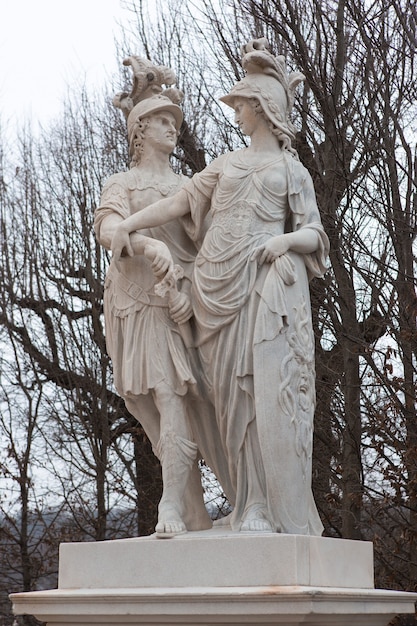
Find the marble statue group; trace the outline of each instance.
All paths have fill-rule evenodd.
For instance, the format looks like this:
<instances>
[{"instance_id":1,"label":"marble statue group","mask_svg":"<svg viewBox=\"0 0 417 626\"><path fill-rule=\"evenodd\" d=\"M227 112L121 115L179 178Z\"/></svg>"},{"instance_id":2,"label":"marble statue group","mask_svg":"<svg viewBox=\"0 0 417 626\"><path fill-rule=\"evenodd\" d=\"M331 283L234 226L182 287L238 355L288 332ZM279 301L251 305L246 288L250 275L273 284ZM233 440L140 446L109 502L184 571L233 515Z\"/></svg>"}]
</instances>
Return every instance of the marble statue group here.
<instances>
[{"instance_id":1,"label":"marble statue group","mask_svg":"<svg viewBox=\"0 0 417 626\"><path fill-rule=\"evenodd\" d=\"M174 172L169 164L183 119L180 91L172 87L176 78L169 69L132 56L129 60L135 75L133 93L117 95L116 104L126 113L131 170L113 175L104 186L95 219L96 236L102 245L113 252L105 283L104 302L107 348L113 363L115 385L130 412L141 422L162 465L163 492L158 511L157 536L167 537L187 531L210 529L211 522L204 508L198 462L201 457L214 472L231 504L232 512L219 523L235 532L277 532L319 536L323 530L311 491L313 421L315 404L314 343L309 295L309 279L322 276L327 267L328 241L322 226L311 179L293 147L295 129L290 120L296 87L304 77L298 72L288 73L283 57L272 56L264 39L252 41L242 48L242 65L246 75L221 100L234 110L235 122L250 139L249 147L222 155L190 179Z\"/></svg>"}]
</instances>

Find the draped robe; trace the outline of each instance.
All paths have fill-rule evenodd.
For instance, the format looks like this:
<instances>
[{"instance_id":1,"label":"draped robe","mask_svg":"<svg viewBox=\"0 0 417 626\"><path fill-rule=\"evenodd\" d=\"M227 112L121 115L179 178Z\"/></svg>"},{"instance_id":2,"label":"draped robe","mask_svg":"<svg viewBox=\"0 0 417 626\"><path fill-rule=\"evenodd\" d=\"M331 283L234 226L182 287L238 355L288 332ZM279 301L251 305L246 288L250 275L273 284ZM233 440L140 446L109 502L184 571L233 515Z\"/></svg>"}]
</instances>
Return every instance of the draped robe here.
<instances>
[{"instance_id":1,"label":"draped robe","mask_svg":"<svg viewBox=\"0 0 417 626\"><path fill-rule=\"evenodd\" d=\"M184 186L190 206L190 214L183 219L188 231L195 240L201 239L206 214L211 209L212 221L196 259L192 281L192 297L204 386L215 410L215 425L200 418L198 443L206 461L216 474L234 508L231 518L231 527L238 531L247 509L255 503L260 489L265 497L268 518L274 530L286 533L319 535L323 530L311 492L312 442L315 401L314 340L312 329L308 282L311 277L322 275L326 268L328 241L322 227L311 179L306 169L291 155L285 152L277 158L250 160L246 149L221 156ZM271 264L259 265L252 253L272 237L306 228L313 229L317 234L319 243L317 251L311 254L286 253Z\"/></svg>"}]
</instances>

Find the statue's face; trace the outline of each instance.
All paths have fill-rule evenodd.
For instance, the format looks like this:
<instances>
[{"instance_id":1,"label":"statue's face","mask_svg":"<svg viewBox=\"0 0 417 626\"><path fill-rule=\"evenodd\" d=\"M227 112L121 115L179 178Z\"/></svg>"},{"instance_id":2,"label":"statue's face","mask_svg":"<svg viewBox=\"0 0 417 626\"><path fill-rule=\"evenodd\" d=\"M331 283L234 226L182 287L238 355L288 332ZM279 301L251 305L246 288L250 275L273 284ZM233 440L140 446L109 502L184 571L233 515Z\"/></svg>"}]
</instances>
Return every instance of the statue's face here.
<instances>
[{"instance_id":1,"label":"statue's face","mask_svg":"<svg viewBox=\"0 0 417 626\"><path fill-rule=\"evenodd\" d=\"M249 136L251 136L259 123L259 115L255 111L250 101L246 98L240 97L236 97L233 104L235 112L235 121L243 133Z\"/></svg>"},{"instance_id":2,"label":"statue's face","mask_svg":"<svg viewBox=\"0 0 417 626\"><path fill-rule=\"evenodd\" d=\"M148 121L145 129L144 130L144 146L152 146L162 151L170 153L175 147L177 140L177 133L174 115L171 112L159 111L150 115L146 118Z\"/></svg>"}]
</instances>

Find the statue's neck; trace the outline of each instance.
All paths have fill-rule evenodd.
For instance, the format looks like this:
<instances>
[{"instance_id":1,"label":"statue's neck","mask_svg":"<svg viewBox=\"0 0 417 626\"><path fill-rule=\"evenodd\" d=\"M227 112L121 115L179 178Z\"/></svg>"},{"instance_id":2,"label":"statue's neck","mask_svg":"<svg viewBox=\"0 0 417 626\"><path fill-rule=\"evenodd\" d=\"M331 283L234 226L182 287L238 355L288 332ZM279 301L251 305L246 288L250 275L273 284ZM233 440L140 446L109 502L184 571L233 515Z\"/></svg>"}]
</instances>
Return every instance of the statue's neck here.
<instances>
[{"instance_id":1,"label":"statue's neck","mask_svg":"<svg viewBox=\"0 0 417 626\"><path fill-rule=\"evenodd\" d=\"M251 136L251 141L250 145L248 149L251 153L259 153L260 155L269 154L278 156L282 153L282 149L278 140L276 136L272 134L270 130L263 127L261 127L254 132Z\"/></svg>"},{"instance_id":2,"label":"statue's neck","mask_svg":"<svg viewBox=\"0 0 417 626\"><path fill-rule=\"evenodd\" d=\"M166 178L168 176L172 176L173 172L169 160L169 155L164 154L159 156L159 158L155 158L155 154L151 157L147 157L146 155L143 155L138 166L137 166L143 175L150 175L156 177Z\"/></svg>"}]
</instances>

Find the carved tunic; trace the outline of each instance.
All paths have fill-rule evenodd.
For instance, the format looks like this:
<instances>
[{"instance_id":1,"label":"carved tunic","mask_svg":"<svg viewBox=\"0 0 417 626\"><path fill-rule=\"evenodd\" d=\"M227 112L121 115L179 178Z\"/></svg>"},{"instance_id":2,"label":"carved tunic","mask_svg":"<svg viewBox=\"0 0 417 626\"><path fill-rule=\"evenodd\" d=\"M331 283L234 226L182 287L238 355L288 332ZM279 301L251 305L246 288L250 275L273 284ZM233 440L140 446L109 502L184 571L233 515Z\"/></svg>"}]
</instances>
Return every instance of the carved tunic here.
<instances>
[{"instance_id":1,"label":"carved tunic","mask_svg":"<svg viewBox=\"0 0 417 626\"><path fill-rule=\"evenodd\" d=\"M167 298L162 298L154 294L155 278L149 261L142 254L132 258L126 257L120 259L120 272L112 260L105 282L104 303L107 348L113 364L115 387L124 398L130 395L146 394L161 381L168 383L177 394L185 395L189 384L195 384L188 357L176 323L169 316ZM95 229L99 231L102 220L111 213L116 213L124 218L167 195L172 195L184 184L185 178L178 176L173 184L159 184L152 180L144 180L137 167L128 172L116 174L109 178L103 189L100 205L96 211ZM174 261L183 267L189 280L196 251L195 245L186 234L179 220L166 225L141 231L145 235L166 243L171 251Z\"/></svg>"},{"instance_id":2,"label":"carved tunic","mask_svg":"<svg viewBox=\"0 0 417 626\"><path fill-rule=\"evenodd\" d=\"M231 526L238 530L245 510L254 504L251 483L261 483L268 505L268 515L274 528L283 532L320 535L322 528L311 493L311 455L314 408L314 342L312 332L308 285L308 276L321 276L326 267L327 238L322 228L310 177L304 167L290 155L284 154L278 159L249 162L246 150L221 156L184 186L191 206L191 214L185 218L190 235L198 239L205 214L211 208L212 222L196 259L192 284L193 306L198 329L199 349L207 391L215 407L218 432L213 431L210 442L201 442L204 456L223 483L232 483L234 492L227 494L235 505ZM314 229L319 235L320 245L317 253L306 255L288 253L269 264L259 267L251 254L272 236L306 227ZM216 466L214 446L223 446L229 467Z\"/></svg>"}]
</instances>

